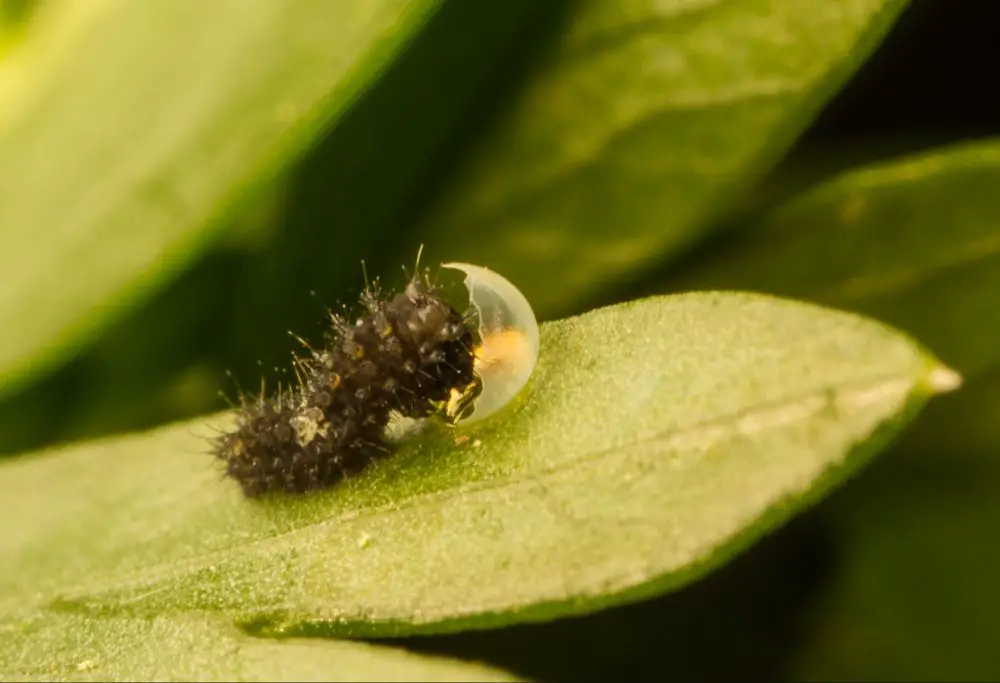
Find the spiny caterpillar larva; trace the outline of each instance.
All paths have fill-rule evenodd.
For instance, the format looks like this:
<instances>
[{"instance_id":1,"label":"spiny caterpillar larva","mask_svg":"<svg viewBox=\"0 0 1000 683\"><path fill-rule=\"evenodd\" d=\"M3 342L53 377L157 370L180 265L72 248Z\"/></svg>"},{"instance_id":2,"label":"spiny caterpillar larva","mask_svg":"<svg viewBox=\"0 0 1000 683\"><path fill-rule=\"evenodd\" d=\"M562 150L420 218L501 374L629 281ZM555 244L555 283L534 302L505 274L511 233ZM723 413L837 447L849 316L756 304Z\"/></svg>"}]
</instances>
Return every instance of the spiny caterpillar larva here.
<instances>
[{"instance_id":1,"label":"spiny caterpillar larva","mask_svg":"<svg viewBox=\"0 0 1000 683\"><path fill-rule=\"evenodd\" d=\"M241 397L234 430L215 438L212 454L226 464L226 474L237 481L248 498L274 491L297 493L326 488L392 451L385 432L393 414L418 419L437 414L453 422L472 422L486 418L507 404L527 382L537 357L539 331L530 307L513 285L495 273L470 264L444 264L465 272L473 315L464 315L446 301L427 275L414 275L401 293L383 299L377 285L366 288L360 300L366 312L352 324L341 315L332 313L329 344L294 360L298 386L271 396Z\"/></svg>"}]
</instances>

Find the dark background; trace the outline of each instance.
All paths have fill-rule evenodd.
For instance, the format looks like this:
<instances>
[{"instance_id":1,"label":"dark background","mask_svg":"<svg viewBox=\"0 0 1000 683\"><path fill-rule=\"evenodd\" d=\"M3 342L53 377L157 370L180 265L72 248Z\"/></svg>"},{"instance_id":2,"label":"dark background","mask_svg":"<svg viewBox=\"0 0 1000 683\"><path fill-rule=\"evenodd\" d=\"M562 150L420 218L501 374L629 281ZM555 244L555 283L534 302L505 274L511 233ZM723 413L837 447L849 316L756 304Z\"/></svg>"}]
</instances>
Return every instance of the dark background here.
<instances>
[{"instance_id":1,"label":"dark background","mask_svg":"<svg viewBox=\"0 0 1000 683\"><path fill-rule=\"evenodd\" d=\"M1000 26L1000 4L989 0L915 0L868 63L826 109L801 141L800 147L855 141L877 137L907 142L908 149L997 134L1000 130L1000 105L995 68L1000 62L1000 46L997 39Z\"/></svg>"}]
</instances>

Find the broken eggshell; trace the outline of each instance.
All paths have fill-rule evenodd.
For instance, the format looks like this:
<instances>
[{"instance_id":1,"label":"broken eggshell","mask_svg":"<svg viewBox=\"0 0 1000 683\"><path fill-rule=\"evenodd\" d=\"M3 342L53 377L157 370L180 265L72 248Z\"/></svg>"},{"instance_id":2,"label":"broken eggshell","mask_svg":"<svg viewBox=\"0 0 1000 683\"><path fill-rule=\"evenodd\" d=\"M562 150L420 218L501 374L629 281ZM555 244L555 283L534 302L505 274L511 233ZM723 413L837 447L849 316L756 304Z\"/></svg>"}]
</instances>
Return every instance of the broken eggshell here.
<instances>
[{"instance_id":1,"label":"broken eggshell","mask_svg":"<svg viewBox=\"0 0 1000 683\"><path fill-rule=\"evenodd\" d=\"M462 425L480 421L496 413L512 401L526 385L536 366L540 344L538 324L530 304L521 292L505 278L495 272L483 267L465 263L451 262L441 266L465 272L465 285L469 293L470 302L478 313L480 343L475 352L475 372L481 383L481 391L472 404L472 410L459 421Z\"/></svg>"}]
</instances>

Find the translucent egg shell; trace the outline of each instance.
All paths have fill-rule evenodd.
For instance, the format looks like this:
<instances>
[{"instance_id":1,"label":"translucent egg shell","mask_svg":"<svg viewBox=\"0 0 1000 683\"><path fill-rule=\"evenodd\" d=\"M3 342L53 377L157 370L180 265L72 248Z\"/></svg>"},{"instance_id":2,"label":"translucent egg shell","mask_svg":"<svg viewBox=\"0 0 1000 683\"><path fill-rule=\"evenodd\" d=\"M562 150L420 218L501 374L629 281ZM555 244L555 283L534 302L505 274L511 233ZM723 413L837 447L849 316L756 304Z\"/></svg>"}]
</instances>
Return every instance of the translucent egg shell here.
<instances>
[{"instance_id":1,"label":"translucent egg shell","mask_svg":"<svg viewBox=\"0 0 1000 683\"><path fill-rule=\"evenodd\" d=\"M479 315L479 333L481 342L475 353L475 370L483 388L473 404L472 411L460 421L465 424L483 420L500 410L516 397L528 382L535 368L539 351L539 327L531 306L522 293L509 281L497 273L476 265L454 262L442 264L444 268L456 269L465 273L465 285L469 293L470 301Z\"/></svg>"}]
</instances>

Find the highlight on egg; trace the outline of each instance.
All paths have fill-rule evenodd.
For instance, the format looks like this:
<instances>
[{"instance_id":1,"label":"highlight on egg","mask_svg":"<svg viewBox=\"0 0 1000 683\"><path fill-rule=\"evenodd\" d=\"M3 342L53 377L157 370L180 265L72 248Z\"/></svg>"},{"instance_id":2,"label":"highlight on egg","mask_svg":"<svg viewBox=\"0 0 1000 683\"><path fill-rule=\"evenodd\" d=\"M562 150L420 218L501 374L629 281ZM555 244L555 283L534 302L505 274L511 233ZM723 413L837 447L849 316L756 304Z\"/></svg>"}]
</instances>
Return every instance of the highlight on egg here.
<instances>
[{"instance_id":1,"label":"highlight on egg","mask_svg":"<svg viewBox=\"0 0 1000 683\"><path fill-rule=\"evenodd\" d=\"M507 406L526 386L536 366L540 344L539 328L534 312L524 295L507 279L495 272L483 267L461 262L442 263L443 268L459 270L465 274L465 285L469 293L470 302L478 314L478 330L480 342L475 350L474 366L479 385L477 395L455 392L445 412L458 423L469 424L484 420Z\"/></svg>"}]
</instances>

